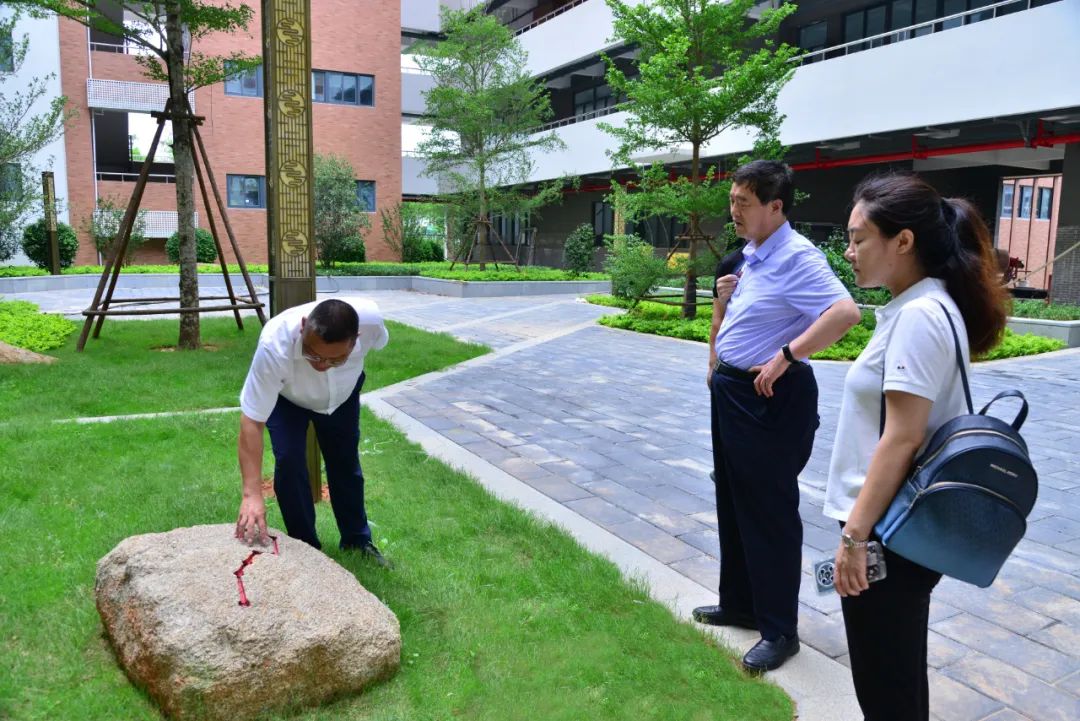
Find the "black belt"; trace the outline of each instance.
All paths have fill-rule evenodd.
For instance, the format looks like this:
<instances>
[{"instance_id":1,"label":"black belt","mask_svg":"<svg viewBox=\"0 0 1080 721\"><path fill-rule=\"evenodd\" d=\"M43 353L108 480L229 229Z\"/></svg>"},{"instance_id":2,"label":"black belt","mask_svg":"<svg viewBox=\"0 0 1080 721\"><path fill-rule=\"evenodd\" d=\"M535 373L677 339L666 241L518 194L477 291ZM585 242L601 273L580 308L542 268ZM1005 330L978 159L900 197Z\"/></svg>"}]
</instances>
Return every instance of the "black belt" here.
<instances>
[{"instance_id":1,"label":"black belt","mask_svg":"<svg viewBox=\"0 0 1080 721\"><path fill-rule=\"evenodd\" d=\"M718 358L714 366L714 372L733 378L744 380L753 380L759 375L757 371L751 372L729 364Z\"/></svg>"}]
</instances>

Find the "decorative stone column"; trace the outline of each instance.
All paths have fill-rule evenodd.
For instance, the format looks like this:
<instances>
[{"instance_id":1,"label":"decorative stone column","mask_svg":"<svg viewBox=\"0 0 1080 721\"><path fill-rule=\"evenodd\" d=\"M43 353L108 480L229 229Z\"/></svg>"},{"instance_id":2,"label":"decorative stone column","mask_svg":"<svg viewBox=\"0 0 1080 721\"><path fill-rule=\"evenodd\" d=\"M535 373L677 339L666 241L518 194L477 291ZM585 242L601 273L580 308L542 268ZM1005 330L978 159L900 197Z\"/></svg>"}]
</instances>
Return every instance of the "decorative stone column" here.
<instances>
[{"instance_id":1,"label":"decorative stone column","mask_svg":"<svg viewBox=\"0 0 1080 721\"><path fill-rule=\"evenodd\" d=\"M311 91L312 87L310 0L262 0L262 10L266 153L267 222L269 251L271 316L291 307L316 300L315 274L316 254L313 221L314 189ZM319 453L313 428L309 427L307 459L313 499L321 500L321 483Z\"/></svg>"}]
</instances>

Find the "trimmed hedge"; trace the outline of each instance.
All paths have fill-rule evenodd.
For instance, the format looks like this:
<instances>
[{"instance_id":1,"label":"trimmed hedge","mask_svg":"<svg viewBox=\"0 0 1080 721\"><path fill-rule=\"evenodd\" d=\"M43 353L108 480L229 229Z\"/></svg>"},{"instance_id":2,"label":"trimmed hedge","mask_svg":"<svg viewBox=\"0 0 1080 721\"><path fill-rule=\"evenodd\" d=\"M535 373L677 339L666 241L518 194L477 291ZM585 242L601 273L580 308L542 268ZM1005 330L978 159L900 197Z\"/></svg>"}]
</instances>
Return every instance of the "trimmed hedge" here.
<instances>
[{"instance_id":1,"label":"trimmed hedge","mask_svg":"<svg viewBox=\"0 0 1080 721\"><path fill-rule=\"evenodd\" d=\"M68 337L77 327L75 323L58 315L38 313L38 305L24 301L0 301L0 341L35 352L42 352L62 346Z\"/></svg>"},{"instance_id":2,"label":"trimmed hedge","mask_svg":"<svg viewBox=\"0 0 1080 721\"><path fill-rule=\"evenodd\" d=\"M1080 305L1056 304L1048 304L1040 300L1014 300L1012 314L1015 317L1050 320L1058 320L1063 321L1080 320Z\"/></svg>"},{"instance_id":3,"label":"trimmed hedge","mask_svg":"<svg viewBox=\"0 0 1080 721\"><path fill-rule=\"evenodd\" d=\"M689 320L678 319L679 307L643 302L625 314L605 316L597 320L600 324L610 327L707 343L712 320L699 307L697 319ZM1016 334L1007 328L1000 344L976 361L991 360L1040 354L1063 349L1066 345L1063 341L1032 334ZM868 343L876 326L876 317L872 311L864 309L860 323L850 329L841 340L828 348L811 356L815 360L831 360L850 361L856 359ZM589 302L610 307L629 307L629 302L607 296L592 295L585 298Z\"/></svg>"}]
</instances>

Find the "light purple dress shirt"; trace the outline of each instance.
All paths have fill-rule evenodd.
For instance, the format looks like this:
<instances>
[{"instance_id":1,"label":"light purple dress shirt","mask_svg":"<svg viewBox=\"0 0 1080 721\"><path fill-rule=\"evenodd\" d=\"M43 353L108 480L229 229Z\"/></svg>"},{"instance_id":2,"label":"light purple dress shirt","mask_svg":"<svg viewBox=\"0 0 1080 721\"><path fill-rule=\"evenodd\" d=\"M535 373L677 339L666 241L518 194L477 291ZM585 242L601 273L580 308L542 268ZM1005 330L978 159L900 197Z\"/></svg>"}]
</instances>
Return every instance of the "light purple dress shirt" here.
<instances>
[{"instance_id":1,"label":"light purple dress shirt","mask_svg":"<svg viewBox=\"0 0 1080 721\"><path fill-rule=\"evenodd\" d=\"M716 336L715 349L718 358L731 365L745 370L768 362L782 347L802 334L819 316L836 302L850 298L850 294L832 271L823 252L785 223L760 245L747 244L743 251L745 258L738 283L727 305L723 322Z\"/></svg>"}]
</instances>

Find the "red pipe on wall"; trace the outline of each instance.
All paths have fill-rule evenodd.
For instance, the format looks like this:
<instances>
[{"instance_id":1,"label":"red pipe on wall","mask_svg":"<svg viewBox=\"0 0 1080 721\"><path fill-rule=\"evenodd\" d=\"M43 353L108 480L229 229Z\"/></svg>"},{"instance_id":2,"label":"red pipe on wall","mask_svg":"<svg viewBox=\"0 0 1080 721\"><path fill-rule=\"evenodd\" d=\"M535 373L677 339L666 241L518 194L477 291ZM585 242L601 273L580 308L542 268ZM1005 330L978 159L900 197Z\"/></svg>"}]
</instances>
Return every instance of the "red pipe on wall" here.
<instances>
[{"instance_id":1,"label":"red pipe on wall","mask_svg":"<svg viewBox=\"0 0 1080 721\"><path fill-rule=\"evenodd\" d=\"M920 159L970 153L1030 147L1049 147L1062 144L1080 143L1080 133L1061 135L1044 134L1040 123L1035 137L1029 141L1021 139L935 148L925 148L917 145L917 139L913 137L912 149L908 151L842 158L819 158L813 161L791 165L794 171L805 170L824 169ZM610 183L583 186L577 189L567 189L563 193L573 193L606 191L610 189Z\"/></svg>"}]
</instances>

